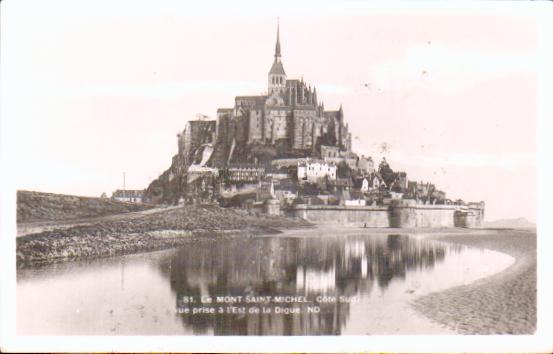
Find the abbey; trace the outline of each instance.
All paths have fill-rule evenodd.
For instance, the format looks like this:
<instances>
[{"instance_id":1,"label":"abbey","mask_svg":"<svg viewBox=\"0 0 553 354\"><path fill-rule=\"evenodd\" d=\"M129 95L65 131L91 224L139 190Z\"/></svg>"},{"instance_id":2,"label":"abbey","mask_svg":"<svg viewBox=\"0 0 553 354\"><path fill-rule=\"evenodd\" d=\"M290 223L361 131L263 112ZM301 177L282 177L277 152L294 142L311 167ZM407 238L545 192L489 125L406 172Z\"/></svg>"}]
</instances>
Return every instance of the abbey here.
<instances>
[{"instance_id":1,"label":"abbey","mask_svg":"<svg viewBox=\"0 0 553 354\"><path fill-rule=\"evenodd\" d=\"M324 104L318 100L316 88L309 85L301 79L288 79L282 60L279 28L277 24L277 35L273 62L268 74L268 87L266 95L254 96L236 96L234 108L222 108L217 111L217 135L233 133L225 130L232 123L242 125L247 136L242 137L249 144L276 144L294 150L310 151L320 154L320 145L335 146L346 152L351 152L351 135L348 131L348 126L345 122L342 107L334 111L325 111Z\"/></svg>"},{"instance_id":2,"label":"abbey","mask_svg":"<svg viewBox=\"0 0 553 354\"><path fill-rule=\"evenodd\" d=\"M183 131L178 136L178 153L173 157L171 166L149 185L145 192L145 199L154 203L182 204L189 203L217 203L223 207L261 208L269 215L291 214L315 222L338 222L359 223L367 227L450 227L455 226L470 227L481 224L484 213L484 203L468 203L447 199L445 193L429 183L408 181L406 171L393 171L384 157L376 170L372 158L352 152L351 137L342 108L332 111L325 111L324 104L319 101L316 88L296 79L288 79L282 60L279 28L277 24L276 44L273 61L267 76L267 92L259 96L236 96L233 108L218 108L216 120L200 114L196 120L188 120Z\"/></svg>"}]
</instances>

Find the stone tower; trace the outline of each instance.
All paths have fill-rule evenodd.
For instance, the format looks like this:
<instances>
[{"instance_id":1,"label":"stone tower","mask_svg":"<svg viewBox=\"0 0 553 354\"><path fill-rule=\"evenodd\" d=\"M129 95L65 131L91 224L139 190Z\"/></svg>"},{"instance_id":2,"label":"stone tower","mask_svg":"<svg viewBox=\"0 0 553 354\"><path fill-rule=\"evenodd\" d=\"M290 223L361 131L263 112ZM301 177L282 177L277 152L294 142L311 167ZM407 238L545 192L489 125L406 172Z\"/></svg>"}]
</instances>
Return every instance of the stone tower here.
<instances>
[{"instance_id":1,"label":"stone tower","mask_svg":"<svg viewBox=\"0 0 553 354\"><path fill-rule=\"evenodd\" d=\"M281 61L281 53L279 35L279 24L277 19L277 36L275 48L274 60L268 75L268 91L269 95L276 93L280 93L284 92L286 85L286 74L284 70L283 65Z\"/></svg>"}]
</instances>

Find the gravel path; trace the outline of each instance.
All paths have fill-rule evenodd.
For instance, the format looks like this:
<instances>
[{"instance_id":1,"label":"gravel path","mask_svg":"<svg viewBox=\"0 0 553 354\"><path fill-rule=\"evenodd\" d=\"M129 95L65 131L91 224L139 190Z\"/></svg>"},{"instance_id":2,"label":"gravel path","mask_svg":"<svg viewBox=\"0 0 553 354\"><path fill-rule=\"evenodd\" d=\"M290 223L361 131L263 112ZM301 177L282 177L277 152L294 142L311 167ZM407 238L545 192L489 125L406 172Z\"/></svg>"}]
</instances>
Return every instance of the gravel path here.
<instances>
[{"instance_id":1,"label":"gravel path","mask_svg":"<svg viewBox=\"0 0 553 354\"><path fill-rule=\"evenodd\" d=\"M533 334L536 328L536 288L536 231L498 230L486 230L486 233L479 233L439 236L430 234L428 238L457 243L469 246L485 248L506 253L512 256L516 259L515 263L505 270L495 275L477 281L471 284L452 288L416 299L412 305L420 313L434 321L462 334Z\"/></svg>"}]
</instances>

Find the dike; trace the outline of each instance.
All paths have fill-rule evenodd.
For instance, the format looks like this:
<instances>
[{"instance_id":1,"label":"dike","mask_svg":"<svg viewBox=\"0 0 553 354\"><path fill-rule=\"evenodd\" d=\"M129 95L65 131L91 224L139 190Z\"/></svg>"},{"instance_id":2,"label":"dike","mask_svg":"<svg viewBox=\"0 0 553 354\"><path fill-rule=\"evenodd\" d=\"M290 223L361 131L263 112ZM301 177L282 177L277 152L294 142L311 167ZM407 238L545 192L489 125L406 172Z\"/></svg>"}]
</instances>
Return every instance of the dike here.
<instances>
[{"instance_id":1,"label":"dike","mask_svg":"<svg viewBox=\"0 0 553 354\"><path fill-rule=\"evenodd\" d=\"M85 225L77 225L69 228L49 230L17 238L17 266L23 267L46 263L84 258L104 257L172 248L185 245L190 242L203 242L219 238L276 233L279 229L312 227L312 224L300 219L285 218L280 216L250 215L246 211L227 209L212 205L190 205L132 218L112 220Z\"/></svg>"},{"instance_id":2,"label":"dike","mask_svg":"<svg viewBox=\"0 0 553 354\"><path fill-rule=\"evenodd\" d=\"M17 223L44 221L55 221L95 217L139 211L151 209L155 205L121 202L106 198L87 197L30 191L17 191Z\"/></svg>"}]
</instances>

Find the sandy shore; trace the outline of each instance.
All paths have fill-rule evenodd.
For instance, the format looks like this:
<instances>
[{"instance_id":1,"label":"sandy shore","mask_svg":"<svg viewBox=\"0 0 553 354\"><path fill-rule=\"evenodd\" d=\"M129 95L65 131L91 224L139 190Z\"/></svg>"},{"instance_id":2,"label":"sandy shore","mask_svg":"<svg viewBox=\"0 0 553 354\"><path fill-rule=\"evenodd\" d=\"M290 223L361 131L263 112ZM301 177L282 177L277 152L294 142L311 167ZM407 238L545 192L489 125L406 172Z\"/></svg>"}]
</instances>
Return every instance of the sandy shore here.
<instances>
[{"instance_id":1,"label":"sandy shore","mask_svg":"<svg viewBox=\"0 0 553 354\"><path fill-rule=\"evenodd\" d=\"M439 235L427 235L428 238L475 247L481 247L509 254L515 258L515 262L512 266L497 274L477 281L471 284L452 288L418 298L411 304L417 311L431 320L459 333L466 334L533 334L536 328L536 318L537 314L536 305L536 231L500 230L486 230L478 231L474 230L469 233Z\"/></svg>"}]
</instances>

